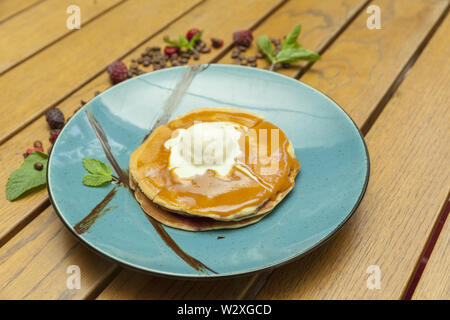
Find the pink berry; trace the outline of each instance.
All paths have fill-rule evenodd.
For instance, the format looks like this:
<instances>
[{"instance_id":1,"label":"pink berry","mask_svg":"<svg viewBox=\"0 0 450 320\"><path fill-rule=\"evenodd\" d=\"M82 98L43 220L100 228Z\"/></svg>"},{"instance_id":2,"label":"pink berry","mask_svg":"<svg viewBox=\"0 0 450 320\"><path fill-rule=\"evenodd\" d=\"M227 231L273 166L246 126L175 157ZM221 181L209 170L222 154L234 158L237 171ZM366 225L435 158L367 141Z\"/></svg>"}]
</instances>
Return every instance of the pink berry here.
<instances>
[{"instance_id":1,"label":"pink berry","mask_svg":"<svg viewBox=\"0 0 450 320\"><path fill-rule=\"evenodd\" d=\"M116 61L112 63L107 67L107 71L113 84L115 84L123 81L127 79L128 77L128 69L126 65L121 61Z\"/></svg>"},{"instance_id":2,"label":"pink berry","mask_svg":"<svg viewBox=\"0 0 450 320\"><path fill-rule=\"evenodd\" d=\"M26 150L25 157L36 151L40 151L43 152L43 148L41 147L34 147L36 148L31 148Z\"/></svg>"},{"instance_id":3,"label":"pink berry","mask_svg":"<svg viewBox=\"0 0 450 320\"><path fill-rule=\"evenodd\" d=\"M178 52L178 47L172 46L167 46L164 48L164 52L165 54L170 56L175 53Z\"/></svg>"},{"instance_id":4,"label":"pink berry","mask_svg":"<svg viewBox=\"0 0 450 320\"><path fill-rule=\"evenodd\" d=\"M49 140L53 145L54 143L55 142L57 137L59 136L60 130L52 130L51 135L49 139Z\"/></svg>"},{"instance_id":5,"label":"pink berry","mask_svg":"<svg viewBox=\"0 0 450 320\"><path fill-rule=\"evenodd\" d=\"M191 29L187 32L186 37L188 41L190 41L194 35L198 34L199 32L200 34L200 30L195 28Z\"/></svg>"},{"instance_id":6,"label":"pink berry","mask_svg":"<svg viewBox=\"0 0 450 320\"><path fill-rule=\"evenodd\" d=\"M215 38L211 38L211 42L213 47L216 48L221 48L223 45L224 41L221 39Z\"/></svg>"},{"instance_id":7,"label":"pink berry","mask_svg":"<svg viewBox=\"0 0 450 320\"><path fill-rule=\"evenodd\" d=\"M233 33L233 39L235 43L235 44L244 46L249 47L253 39L252 32L249 30L240 30Z\"/></svg>"}]
</instances>

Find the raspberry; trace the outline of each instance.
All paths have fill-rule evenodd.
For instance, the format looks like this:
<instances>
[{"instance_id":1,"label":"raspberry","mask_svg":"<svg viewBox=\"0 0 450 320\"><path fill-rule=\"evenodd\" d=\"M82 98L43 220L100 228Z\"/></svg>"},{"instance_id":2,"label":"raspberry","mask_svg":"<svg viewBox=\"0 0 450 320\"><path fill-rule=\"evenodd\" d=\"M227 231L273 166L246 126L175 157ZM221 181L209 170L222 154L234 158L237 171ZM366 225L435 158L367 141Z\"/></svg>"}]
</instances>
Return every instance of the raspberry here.
<instances>
[{"instance_id":1,"label":"raspberry","mask_svg":"<svg viewBox=\"0 0 450 320\"><path fill-rule=\"evenodd\" d=\"M244 46L249 47L253 39L252 32L249 30L240 30L233 33L233 39L235 43L235 44Z\"/></svg>"},{"instance_id":2,"label":"raspberry","mask_svg":"<svg viewBox=\"0 0 450 320\"><path fill-rule=\"evenodd\" d=\"M200 33L200 30L195 28L191 29L187 32L186 37L189 42L195 34Z\"/></svg>"},{"instance_id":3,"label":"raspberry","mask_svg":"<svg viewBox=\"0 0 450 320\"><path fill-rule=\"evenodd\" d=\"M50 136L49 140L53 145L54 143L55 142L57 137L59 136L60 130L52 130L51 132L51 136Z\"/></svg>"},{"instance_id":4,"label":"raspberry","mask_svg":"<svg viewBox=\"0 0 450 320\"><path fill-rule=\"evenodd\" d=\"M128 69L126 65L122 62L120 61L116 61L112 63L107 67L107 71L113 84L116 84L125 80L128 78Z\"/></svg>"},{"instance_id":5,"label":"raspberry","mask_svg":"<svg viewBox=\"0 0 450 320\"><path fill-rule=\"evenodd\" d=\"M172 46L166 46L164 49L164 53L169 56L170 56L175 53L178 52L178 47Z\"/></svg>"},{"instance_id":6,"label":"raspberry","mask_svg":"<svg viewBox=\"0 0 450 320\"><path fill-rule=\"evenodd\" d=\"M213 47L216 48L220 48L222 47L224 42L223 41L222 39L215 38L211 38L211 42Z\"/></svg>"},{"instance_id":7,"label":"raspberry","mask_svg":"<svg viewBox=\"0 0 450 320\"><path fill-rule=\"evenodd\" d=\"M64 115L58 108L50 108L46 113L46 119L51 129L61 129L64 125L65 120Z\"/></svg>"},{"instance_id":8,"label":"raspberry","mask_svg":"<svg viewBox=\"0 0 450 320\"><path fill-rule=\"evenodd\" d=\"M37 147L33 148L27 149L25 154L23 155L26 157L32 153L36 151L39 151L44 152L42 147Z\"/></svg>"}]
</instances>

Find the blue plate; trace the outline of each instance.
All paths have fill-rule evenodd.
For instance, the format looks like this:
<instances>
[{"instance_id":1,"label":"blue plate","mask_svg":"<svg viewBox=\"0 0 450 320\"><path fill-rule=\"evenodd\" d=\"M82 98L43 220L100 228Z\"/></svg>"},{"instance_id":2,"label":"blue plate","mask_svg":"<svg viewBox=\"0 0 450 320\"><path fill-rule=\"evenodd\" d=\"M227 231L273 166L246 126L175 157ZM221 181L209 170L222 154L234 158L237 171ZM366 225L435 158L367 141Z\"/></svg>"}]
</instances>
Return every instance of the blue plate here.
<instances>
[{"instance_id":1,"label":"blue plate","mask_svg":"<svg viewBox=\"0 0 450 320\"><path fill-rule=\"evenodd\" d=\"M254 68L214 64L195 77L171 119L197 108L227 106L248 110L261 115L281 128L292 142L301 165L295 187L273 212L258 223L240 229L199 232L190 232L166 227L162 229L185 253L208 267L195 268L189 263L161 237L129 191L113 184L96 188L84 186L80 181L86 172L82 165L82 157L93 158L108 162L89 122L85 110L91 111L106 133L113 154L122 168L127 169L130 155L140 144L162 111L163 105L187 67L172 68L150 73L118 84L93 99L71 118L61 132L53 148L48 165L48 189L53 206L66 226L83 242L96 251L126 266L152 273L169 276L198 278L234 276L277 266L302 256L325 241L345 223L356 209L364 194L369 177L369 157L362 135L351 119L338 105L323 94L299 81L271 72ZM74 232L74 226L88 215L114 187L117 193L101 212L90 228L84 233Z\"/></svg>"}]
</instances>

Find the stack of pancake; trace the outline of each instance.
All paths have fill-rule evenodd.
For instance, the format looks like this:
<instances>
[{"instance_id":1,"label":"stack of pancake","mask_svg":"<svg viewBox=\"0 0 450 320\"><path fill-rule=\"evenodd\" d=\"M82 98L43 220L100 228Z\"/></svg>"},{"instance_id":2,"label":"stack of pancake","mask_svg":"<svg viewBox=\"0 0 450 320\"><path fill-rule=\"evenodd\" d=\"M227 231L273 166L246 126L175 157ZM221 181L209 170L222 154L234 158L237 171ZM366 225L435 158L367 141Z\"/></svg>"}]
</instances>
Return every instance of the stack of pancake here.
<instances>
[{"instance_id":1,"label":"stack of pancake","mask_svg":"<svg viewBox=\"0 0 450 320\"><path fill-rule=\"evenodd\" d=\"M139 148L134 151L130 159L130 184L139 203L146 213L163 224L175 228L192 231L199 231L242 227L259 221L274 209L293 188L300 166L291 143L281 129L265 120L261 116L238 109L226 108L205 108L195 110L155 129ZM210 127L233 128L237 131L239 153L227 162L229 166L226 173L220 171L210 162L191 162L189 157L174 157L176 143L185 143L181 135L189 137L189 132L200 123L208 123ZM213 133L219 131L208 131L202 141L215 143L214 139L224 139ZM228 136L225 145L235 143ZM189 170L196 173L189 176Z\"/></svg>"}]
</instances>

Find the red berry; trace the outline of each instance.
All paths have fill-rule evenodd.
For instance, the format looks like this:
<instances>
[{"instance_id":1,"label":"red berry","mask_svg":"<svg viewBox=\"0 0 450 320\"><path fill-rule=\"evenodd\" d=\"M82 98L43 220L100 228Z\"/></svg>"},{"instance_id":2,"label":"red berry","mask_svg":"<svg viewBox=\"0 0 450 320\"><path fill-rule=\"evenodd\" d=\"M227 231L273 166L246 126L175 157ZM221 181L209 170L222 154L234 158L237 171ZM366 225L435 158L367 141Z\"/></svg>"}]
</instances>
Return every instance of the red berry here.
<instances>
[{"instance_id":1,"label":"red berry","mask_svg":"<svg viewBox=\"0 0 450 320\"><path fill-rule=\"evenodd\" d=\"M43 148L41 147L34 147L36 148L31 148L26 150L26 152L24 156L26 157L32 153L36 151L40 151L43 152Z\"/></svg>"},{"instance_id":2,"label":"red berry","mask_svg":"<svg viewBox=\"0 0 450 320\"><path fill-rule=\"evenodd\" d=\"M187 32L186 37L188 41L190 41L194 35L198 34L199 32L200 34L200 30L195 28L191 29Z\"/></svg>"},{"instance_id":3,"label":"red berry","mask_svg":"<svg viewBox=\"0 0 450 320\"><path fill-rule=\"evenodd\" d=\"M52 130L51 135L49 139L52 144L56 141L56 139L58 136L60 132L60 130Z\"/></svg>"},{"instance_id":4,"label":"red berry","mask_svg":"<svg viewBox=\"0 0 450 320\"><path fill-rule=\"evenodd\" d=\"M233 33L233 38L234 42L238 45L242 45L247 47L250 46L251 43L253 39L252 32L249 30L240 30Z\"/></svg>"},{"instance_id":5,"label":"red berry","mask_svg":"<svg viewBox=\"0 0 450 320\"><path fill-rule=\"evenodd\" d=\"M177 50L180 48L173 46L167 46L164 48L164 52L165 54L170 56L175 53L179 51Z\"/></svg>"},{"instance_id":6,"label":"red berry","mask_svg":"<svg viewBox=\"0 0 450 320\"><path fill-rule=\"evenodd\" d=\"M222 39L215 38L211 38L211 42L213 47L216 48L220 48L222 47L224 42L223 41Z\"/></svg>"},{"instance_id":7,"label":"red berry","mask_svg":"<svg viewBox=\"0 0 450 320\"><path fill-rule=\"evenodd\" d=\"M112 63L107 67L107 71L113 84L115 84L125 80L128 78L128 69L126 65L122 62L120 61L116 61Z\"/></svg>"}]
</instances>

